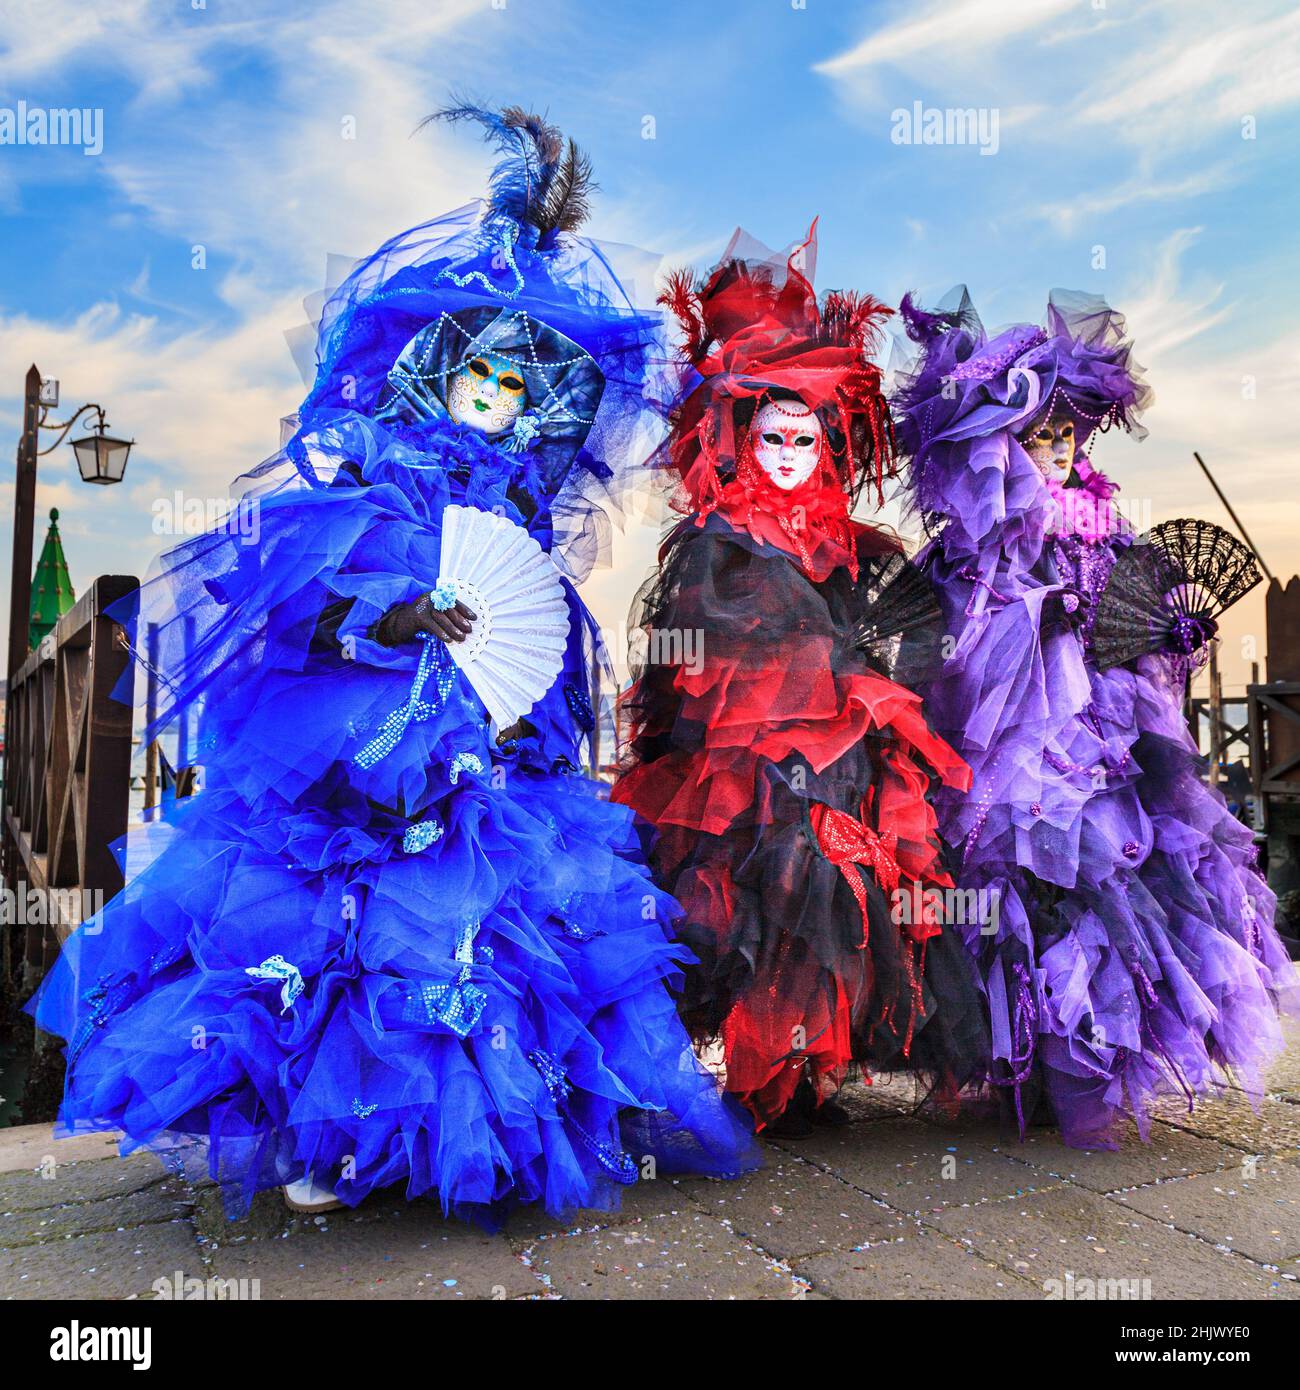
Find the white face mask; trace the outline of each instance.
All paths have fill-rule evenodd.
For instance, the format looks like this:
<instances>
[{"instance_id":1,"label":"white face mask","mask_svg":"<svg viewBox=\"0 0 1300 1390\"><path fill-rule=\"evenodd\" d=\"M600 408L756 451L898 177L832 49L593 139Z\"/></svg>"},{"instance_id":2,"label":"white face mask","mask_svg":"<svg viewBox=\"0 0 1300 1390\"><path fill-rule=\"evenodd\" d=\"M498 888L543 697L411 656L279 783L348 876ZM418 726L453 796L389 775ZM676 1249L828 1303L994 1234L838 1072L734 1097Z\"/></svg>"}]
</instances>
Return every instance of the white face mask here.
<instances>
[{"instance_id":1,"label":"white face mask","mask_svg":"<svg viewBox=\"0 0 1300 1390\"><path fill-rule=\"evenodd\" d=\"M750 427L751 445L756 461L777 487L787 491L797 488L813 474L820 459L824 430L819 417L800 401L767 401L756 413Z\"/></svg>"},{"instance_id":2,"label":"white face mask","mask_svg":"<svg viewBox=\"0 0 1300 1390\"><path fill-rule=\"evenodd\" d=\"M448 411L455 421L494 435L510 428L528 404L523 378L509 362L484 353L469 360L450 380L447 403Z\"/></svg>"}]
</instances>

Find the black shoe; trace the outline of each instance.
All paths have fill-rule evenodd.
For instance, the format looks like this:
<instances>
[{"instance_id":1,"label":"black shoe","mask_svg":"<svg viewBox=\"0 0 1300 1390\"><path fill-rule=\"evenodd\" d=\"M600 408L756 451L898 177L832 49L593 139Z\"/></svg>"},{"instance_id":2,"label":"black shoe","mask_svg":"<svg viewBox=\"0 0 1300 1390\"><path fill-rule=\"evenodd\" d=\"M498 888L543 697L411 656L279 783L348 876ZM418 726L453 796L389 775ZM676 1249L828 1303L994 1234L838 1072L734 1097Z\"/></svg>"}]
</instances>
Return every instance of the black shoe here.
<instances>
[{"instance_id":1,"label":"black shoe","mask_svg":"<svg viewBox=\"0 0 1300 1390\"><path fill-rule=\"evenodd\" d=\"M833 1099L826 1099L812 1112L812 1121L814 1125L836 1128L853 1124L853 1118L848 1110Z\"/></svg>"},{"instance_id":2,"label":"black shoe","mask_svg":"<svg viewBox=\"0 0 1300 1390\"><path fill-rule=\"evenodd\" d=\"M799 1139L809 1137L814 1131L814 1126L801 1109L792 1103L782 1114L761 1132L765 1135L774 1138Z\"/></svg>"}]
</instances>

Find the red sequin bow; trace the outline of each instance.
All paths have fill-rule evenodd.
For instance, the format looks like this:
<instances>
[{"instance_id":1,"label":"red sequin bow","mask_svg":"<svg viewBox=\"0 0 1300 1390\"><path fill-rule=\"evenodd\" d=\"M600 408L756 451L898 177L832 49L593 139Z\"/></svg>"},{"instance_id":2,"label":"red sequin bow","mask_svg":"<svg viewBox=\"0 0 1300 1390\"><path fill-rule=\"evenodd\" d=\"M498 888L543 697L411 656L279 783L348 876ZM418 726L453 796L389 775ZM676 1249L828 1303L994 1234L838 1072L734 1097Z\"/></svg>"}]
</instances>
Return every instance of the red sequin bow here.
<instances>
[{"instance_id":1,"label":"red sequin bow","mask_svg":"<svg viewBox=\"0 0 1300 1390\"><path fill-rule=\"evenodd\" d=\"M863 938L858 949L866 949L869 936L869 920L866 889L856 865L866 865L872 869L882 889L892 894L898 889L901 873L896 857L897 835L891 831L878 833L859 819L818 802L811 809L811 824L821 850L830 863L839 868L853 892L862 913Z\"/></svg>"}]
</instances>

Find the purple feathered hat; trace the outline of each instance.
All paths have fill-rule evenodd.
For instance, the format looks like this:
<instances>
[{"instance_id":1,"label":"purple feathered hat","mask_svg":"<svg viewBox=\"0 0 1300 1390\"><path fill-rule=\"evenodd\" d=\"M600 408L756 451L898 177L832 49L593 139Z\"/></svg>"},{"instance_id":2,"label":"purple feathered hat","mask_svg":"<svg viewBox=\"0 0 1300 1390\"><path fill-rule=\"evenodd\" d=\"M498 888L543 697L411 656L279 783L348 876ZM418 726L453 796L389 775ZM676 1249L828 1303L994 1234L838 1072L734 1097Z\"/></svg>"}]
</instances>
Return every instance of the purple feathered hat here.
<instances>
[{"instance_id":1,"label":"purple feathered hat","mask_svg":"<svg viewBox=\"0 0 1300 1390\"><path fill-rule=\"evenodd\" d=\"M953 309L925 312L908 295L900 307L909 335L923 347L922 355L895 398L901 445L916 458L929 440L965 421L965 434L980 436L1011 428L1018 435L1061 408L1075 420L1080 447L1095 432L1119 424L1143 438L1139 419L1153 397L1125 335L1125 319L1097 296L1057 290L1049 298L1046 327L1022 323L989 338L962 287Z\"/></svg>"}]
</instances>

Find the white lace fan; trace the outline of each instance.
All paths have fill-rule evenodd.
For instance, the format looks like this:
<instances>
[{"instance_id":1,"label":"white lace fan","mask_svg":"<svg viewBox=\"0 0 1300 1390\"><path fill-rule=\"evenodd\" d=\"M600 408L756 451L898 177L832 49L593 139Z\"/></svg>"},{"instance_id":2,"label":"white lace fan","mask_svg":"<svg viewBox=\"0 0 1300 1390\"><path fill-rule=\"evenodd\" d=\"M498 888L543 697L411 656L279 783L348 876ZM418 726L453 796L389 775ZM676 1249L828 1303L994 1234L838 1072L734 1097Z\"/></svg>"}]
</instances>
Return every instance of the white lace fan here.
<instances>
[{"instance_id":1,"label":"white lace fan","mask_svg":"<svg viewBox=\"0 0 1300 1390\"><path fill-rule=\"evenodd\" d=\"M558 570L541 546L522 527L499 515L454 504L444 509L439 580L454 585L458 598L477 615L466 641L448 644L448 650L481 699L497 728L506 728L528 713L550 688L562 668L569 627L568 609Z\"/></svg>"}]
</instances>

